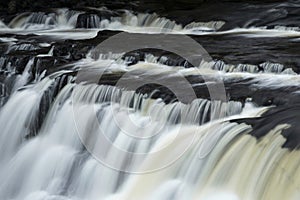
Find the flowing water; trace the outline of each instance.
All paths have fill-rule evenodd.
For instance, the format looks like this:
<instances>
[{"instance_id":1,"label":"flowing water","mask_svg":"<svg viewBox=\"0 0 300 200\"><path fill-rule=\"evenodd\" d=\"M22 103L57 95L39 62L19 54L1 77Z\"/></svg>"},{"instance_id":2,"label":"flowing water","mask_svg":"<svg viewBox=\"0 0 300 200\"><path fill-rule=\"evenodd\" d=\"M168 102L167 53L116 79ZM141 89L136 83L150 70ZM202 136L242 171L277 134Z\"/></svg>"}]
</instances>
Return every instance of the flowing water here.
<instances>
[{"instance_id":1,"label":"flowing water","mask_svg":"<svg viewBox=\"0 0 300 200\"><path fill-rule=\"evenodd\" d=\"M288 111L284 116L277 113L276 107L285 109L289 105L299 108L299 78L296 67L267 59L257 63L228 63L219 58L202 62L197 66L187 68L188 62L172 62L172 56L146 52L143 58L135 59L142 55L113 52L95 55L93 37L107 37L106 31L120 31L151 34L164 32L164 34L203 35L214 38L224 34L244 38L286 38L296 41L299 36L299 29L280 26L268 27L237 27L227 30L221 28L227 24L224 20L204 21L194 21L184 25L155 13L140 13L127 10L110 10L106 8L97 8L91 13L63 8L48 12L36 12L19 14L8 23L0 22L1 59L0 128L0 200L138 200L142 199L161 200L203 199L208 200L296 200L300 198L300 155L298 143L291 148L285 148L285 144L298 140L297 131L293 132L294 139L285 132L297 126L298 115ZM153 77L153 84L158 80L169 80L181 95L188 95L188 91L177 77L186 77L196 94L189 102L182 102L167 89L155 84L133 89L117 81L125 74L132 80ZM223 81L227 100L209 98L205 92L210 85L218 84L215 80ZM101 72L102 76L98 83L88 78L78 82L81 70L88 70L96 76ZM256 125L246 122L253 120L258 120ZM263 131L263 136L257 137L258 131ZM88 48L81 52L82 45ZM62 46L71 41L70 46Z\"/></svg>"}]
</instances>

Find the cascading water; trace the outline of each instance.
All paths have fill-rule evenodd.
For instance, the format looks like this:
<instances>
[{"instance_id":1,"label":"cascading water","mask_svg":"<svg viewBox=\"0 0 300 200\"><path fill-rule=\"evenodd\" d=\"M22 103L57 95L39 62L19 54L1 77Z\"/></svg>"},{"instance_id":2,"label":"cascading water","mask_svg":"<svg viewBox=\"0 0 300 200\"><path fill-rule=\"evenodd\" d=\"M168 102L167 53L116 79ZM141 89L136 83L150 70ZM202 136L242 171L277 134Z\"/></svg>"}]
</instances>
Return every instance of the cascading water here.
<instances>
[{"instance_id":1,"label":"cascading water","mask_svg":"<svg viewBox=\"0 0 300 200\"><path fill-rule=\"evenodd\" d=\"M152 100L130 91L126 92L111 86L83 85L67 84L61 91L52 105L44 122L36 137L29 140L22 139L28 133L24 131L39 109L36 105L39 105L43 92L53 81L49 79L44 79L34 87L30 87L15 93L1 110L2 115L0 118L2 126L18 120L18 126L12 124L2 131L1 158L1 188L0 193L2 199L64 199L63 196L86 199L141 199L147 197L151 199L198 199L202 197L206 199L214 199L216 195L230 199L280 199L300 194L290 193L297 184L297 178L291 175L297 173L299 158L298 151L291 153L287 150L279 150L285 140L279 133L289 125L278 126L259 142L248 134L252 128L247 125L240 125L217 120L208 124L200 126L202 118L207 118L209 108L217 111L224 110L229 114L238 114L242 106L238 102L229 104L223 108L210 103L205 100L197 100L188 106L177 103L166 105L159 100ZM116 156L108 149L102 149L101 141L97 140L99 129L105 130L105 134L113 143L123 149L130 151L150 154L170 139L176 139L172 143L173 150L165 152L161 159L166 160L173 157L175 149L180 149L180 143L190 137L195 136L191 148L170 167L154 173L137 175L130 175L110 169L99 163L86 153L78 136L75 122L81 126L84 136L94 143L94 148L101 148L116 166L123 166L130 158ZM142 162L135 163L133 159L127 169L143 168L147 169L161 161L152 160L146 156ZM158 128L162 128L161 135L145 141L131 138L126 135L127 130L132 134L143 135L151 134ZM256 183L262 184L276 178L276 173L282 174L284 189L275 193L277 184L260 186ZM136 127L125 121L131 118L135 119ZM18 114L7 119L5 113L11 112ZM92 116L97 113L100 128ZM81 112L80 118L71 112ZM149 119L153 120L148 128ZM212 191L221 192L216 194Z\"/></svg>"},{"instance_id":2,"label":"cascading water","mask_svg":"<svg viewBox=\"0 0 300 200\"><path fill-rule=\"evenodd\" d=\"M218 120L218 118L234 115L238 117L257 115L246 110L241 115L241 105L238 101L227 104L198 99L187 105L180 103L165 104L159 99L155 100L131 91L123 91L113 86L83 85L70 83L64 86L51 106L41 128L35 137L29 140L24 139L39 109L40 102L44 93L53 83L53 78L45 78L33 87L28 87L14 93L1 111L0 123L6 128L2 130L1 171L1 178L0 195L2 199L140 199L146 198L151 199L213 199L217 198L238 199L280 199L290 197L297 197L298 193L290 193L297 185L297 178L290 174L297 174L299 159L298 151L293 152L283 149L279 151L280 147L286 140L279 133L289 125L281 125L270 131L264 139L259 142L249 134L251 126L242 124L228 123L226 119ZM182 150L186 145L183 141L192 139L191 147L171 166L149 174L132 175L116 171L98 162L85 151L80 139L86 140L93 143L93 147L104 152L110 160L111 164L118 167L126 166L126 170L149 170L159 162L173 158L176 154L176 149ZM105 130L105 135L114 145L131 152L149 154L149 159L146 155L143 160L134 161L132 158L116 154L108 147L104 149L105 143L99 139L99 129ZM159 150L164 143L172 141L172 148L160 155L160 161L151 159L151 153ZM263 184L282 175L284 188L274 195L277 185L265 185ZM134 139L126 134L130 134L148 137L158 130L160 134L148 140ZM16 113L8 119L5 113ZM212 122L202 125L208 118ZM18 120L18 127L13 123ZM130 160L130 165L125 164ZM135 125L130 124L133 120Z\"/></svg>"},{"instance_id":3,"label":"cascading water","mask_svg":"<svg viewBox=\"0 0 300 200\"><path fill-rule=\"evenodd\" d=\"M221 28L226 23L222 21L200 22L193 22L183 27L182 25L178 24L174 21L161 17L154 13L152 14L147 14L141 13L135 14L126 10L124 14L122 10L118 12L112 12L103 7L97 10L100 14L91 14L80 12L64 9L59 9L55 12L51 13L37 12L30 15L22 14L13 19L8 26L14 29L23 29L27 30L42 29L60 29L73 28L93 28L114 30L143 31L144 27L156 28L161 31L166 30L177 32L184 31L188 32L199 31L215 31Z\"/></svg>"},{"instance_id":4,"label":"cascading water","mask_svg":"<svg viewBox=\"0 0 300 200\"><path fill-rule=\"evenodd\" d=\"M274 24L277 20L270 20L270 26L262 27L257 19L245 20L244 25L227 30L231 18L211 17L206 20L188 21L182 24L165 15L137 12L130 10L86 7L82 9L53 9L46 11L22 13L0 21L0 176L0 200L183 200L195 199L214 200L296 200L300 198L300 160L298 128L300 93L297 62L290 62L295 56L292 49L282 65L280 56L269 56L273 38L293 44L299 40L299 28ZM196 42L207 42L211 47L211 41L218 40L218 50L211 50L213 59L201 61L198 66L194 66L186 59L166 51L150 49L125 52L98 53L97 45L109 37L117 35L120 31L153 34L157 33L181 35L190 34ZM237 50L228 38L248 41L250 36L251 41L261 45L251 50L248 44ZM248 56L250 60L261 54L262 59L251 62L232 62L231 57L237 57L235 61ZM224 99L215 99L211 93L218 91L221 86L226 91ZM137 80L145 81L145 85L135 88L128 83ZM287 53L281 50L275 52L284 57ZM186 51L193 51L190 47L178 46ZM160 85L162 80L171 85ZM182 83L182 78L188 83L188 87ZM179 96L185 97L190 101L183 101ZM190 97L189 89L196 93ZM295 4L289 3L288 8L292 8ZM278 8L286 6L276 4ZM243 24L239 20L234 24ZM150 76L152 82L146 82ZM260 51L253 56L254 51Z\"/></svg>"}]
</instances>

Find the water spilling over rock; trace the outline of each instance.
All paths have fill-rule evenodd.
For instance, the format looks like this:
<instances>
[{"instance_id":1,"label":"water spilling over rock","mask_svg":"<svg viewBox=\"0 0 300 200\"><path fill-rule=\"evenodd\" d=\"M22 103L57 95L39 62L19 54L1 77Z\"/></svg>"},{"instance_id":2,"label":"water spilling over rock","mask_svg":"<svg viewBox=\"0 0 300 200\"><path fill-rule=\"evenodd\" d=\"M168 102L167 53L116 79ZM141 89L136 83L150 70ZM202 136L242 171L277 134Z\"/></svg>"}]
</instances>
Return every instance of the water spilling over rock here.
<instances>
[{"instance_id":1,"label":"water spilling over rock","mask_svg":"<svg viewBox=\"0 0 300 200\"><path fill-rule=\"evenodd\" d=\"M299 52L299 3L295 1L266 1L262 2L250 1L164 1L138 1L129 3L122 0L114 1L59 1L43 2L26 0L21 3L13 0L0 5L0 200L131 200L140 199L159 200L174 199L283 200L295 200L300 198L300 163L299 107L300 103ZM140 41L144 48L133 48L139 44L130 44L134 39L149 35L156 36L164 41ZM173 38L185 38L206 50L209 56L197 55L190 44ZM129 51L121 51L121 43L131 47ZM127 33L123 40L113 40L123 33ZM102 44L108 41L113 41L106 46ZM164 46L172 46L173 52ZM105 52L107 46L114 47Z\"/></svg>"}]
</instances>

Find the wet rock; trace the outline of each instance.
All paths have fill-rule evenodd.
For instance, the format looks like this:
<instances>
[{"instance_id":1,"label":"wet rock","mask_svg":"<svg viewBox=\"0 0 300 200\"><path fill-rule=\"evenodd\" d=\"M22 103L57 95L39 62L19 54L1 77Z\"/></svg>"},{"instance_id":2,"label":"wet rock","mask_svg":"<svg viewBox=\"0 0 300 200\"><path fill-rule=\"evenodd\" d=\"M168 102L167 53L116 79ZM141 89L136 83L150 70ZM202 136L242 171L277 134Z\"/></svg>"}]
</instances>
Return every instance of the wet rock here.
<instances>
[{"instance_id":1,"label":"wet rock","mask_svg":"<svg viewBox=\"0 0 300 200\"><path fill-rule=\"evenodd\" d=\"M287 148L292 150L296 149L300 149L300 129L299 125L300 115L300 104L287 105L273 108L271 108L260 117L256 118L252 118L233 120L235 122L241 123L245 123L251 125L253 129L250 134L254 136L258 139L262 138L278 125L286 124L290 125L290 127L282 131L282 136L286 138L286 142L283 144L283 148Z\"/></svg>"},{"instance_id":2,"label":"wet rock","mask_svg":"<svg viewBox=\"0 0 300 200\"><path fill-rule=\"evenodd\" d=\"M64 75L56 77L54 82L44 93L40 102L40 104L38 107L39 109L36 116L34 117L32 121L29 122L29 133L25 136L28 140L29 139L37 135L46 117L51 106L59 92L69 81L68 82L69 79L68 74L64 74Z\"/></svg>"},{"instance_id":3,"label":"wet rock","mask_svg":"<svg viewBox=\"0 0 300 200\"><path fill-rule=\"evenodd\" d=\"M0 56L1 63L0 61L1 67L1 71L10 72L16 74L22 74L28 62L31 58L31 56L23 55L25 56L21 55L9 56L5 55L1 57Z\"/></svg>"},{"instance_id":4,"label":"wet rock","mask_svg":"<svg viewBox=\"0 0 300 200\"><path fill-rule=\"evenodd\" d=\"M107 10L89 10L85 13L79 14L79 15L77 19L76 28L101 28L100 23L103 20L109 20L110 22L111 17L114 17L118 15L117 12L115 12Z\"/></svg>"},{"instance_id":5,"label":"wet rock","mask_svg":"<svg viewBox=\"0 0 300 200\"><path fill-rule=\"evenodd\" d=\"M48 56L49 57L45 56L46 57L41 57L35 58L34 63L33 73L34 75L38 75L45 71L46 71L46 74L44 75L49 75L60 70L61 69L67 69L64 65L68 64L71 62L67 60L62 58L56 58Z\"/></svg>"},{"instance_id":6,"label":"wet rock","mask_svg":"<svg viewBox=\"0 0 300 200\"><path fill-rule=\"evenodd\" d=\"M210 89L220 84L217 82L214 83L212 78L198 75L192 75L184 77L170 76L170 74L156 74L148 75L142 71L137 70L125 74L124 72L103 74L92 73L85 76L83 81L90 80L98 80L97 84L111 85L120 87L129 90L134 90L139 93L151 95L154 98L162 98L167 103L178 101L185 103L189 103L196 98L208 99L211 100L211 95L206 84L207 80L210 80ZM234 101L238 101L244 104L247 99L252 99L252 102L259 106L266 106L275 105L279 106L296 104L300 103L300 95L297 91L300 89L297 85L293 87L289 86L276 88L266 86L262 88L254 78L236 78L234 79L229 79L224 81L224 87L226 94L226 100ZM191 88L192 88L196 96L188 96L186 92ZM151 83L145 83L146 80L151 80ZM175 94L170 88L175 88ZM220 100L224 101L224 99L214 99L216 100ZM160 85L159 83L165 83Z\"/></svg>"},{"instance_id":7,"label":"wet rock","mask_svg":"<svg viewBox=\"0 0 300 200\"><path fill-rule=\"evenodd\" d=\"M168 51L157 49L152 49L148 48L150 49L142 49L126 53L123 55L123 59L127 61L129 61L129 65L131 65L135 64L140 61L145 61L147 60L147 56L151 58L149 59L154 59L152 61L166 65L171 66L182 66L186 68L189 68L194 66L187 61L187 60L176 54Z\"/></svg>"}]
</instances>

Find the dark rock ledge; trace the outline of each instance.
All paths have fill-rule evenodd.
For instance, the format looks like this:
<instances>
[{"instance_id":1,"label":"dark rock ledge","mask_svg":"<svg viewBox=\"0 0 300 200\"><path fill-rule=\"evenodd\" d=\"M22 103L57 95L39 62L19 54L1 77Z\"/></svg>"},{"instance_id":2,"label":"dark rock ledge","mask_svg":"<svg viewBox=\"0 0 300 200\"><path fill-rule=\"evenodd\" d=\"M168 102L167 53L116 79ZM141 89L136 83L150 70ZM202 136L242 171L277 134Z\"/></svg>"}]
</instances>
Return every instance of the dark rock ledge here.
<instances>
[{"instance_id":1,"label":"dark rock ledge","mask_svg":"<svg viewBox=\"0 0 300 200\"><path fill-rule=\"evenodd\" d=\"M284 148L287 148L292 150L296 149L300 150L300 129L299 125L300 117L300 104L299 103L295 104L276 107L270 109L260 117L256 118L240 119L236 120L232 120L232 122L245 123L251 125L253 129L250 134L259 139L266 135L270 130L274 129L277 125L286 124L290 125L290 127L282 131L282 135L285 139L286 137L286 141L283 145Z\"/></svg>"}]
</instances>

